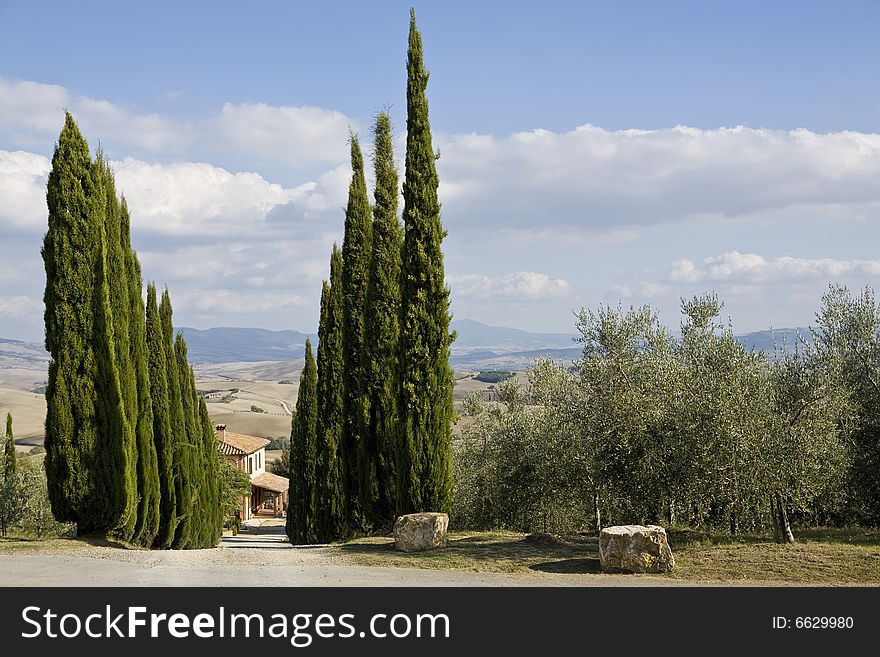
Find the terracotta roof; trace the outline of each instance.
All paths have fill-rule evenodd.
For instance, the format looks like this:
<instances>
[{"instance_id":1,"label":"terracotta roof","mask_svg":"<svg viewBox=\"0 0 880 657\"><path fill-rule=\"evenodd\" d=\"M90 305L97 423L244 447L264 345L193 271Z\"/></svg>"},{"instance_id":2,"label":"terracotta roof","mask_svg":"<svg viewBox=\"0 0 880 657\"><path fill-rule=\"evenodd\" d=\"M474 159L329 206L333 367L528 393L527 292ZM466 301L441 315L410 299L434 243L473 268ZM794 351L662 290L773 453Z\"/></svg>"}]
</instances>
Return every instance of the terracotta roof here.
<instances>
[{"instance_id":1,"label":"terracotta roof","mask_svg":"<svg viewBox=\"0 0 880 657\"><path fill-rule=\"evenodd\" d=\"M251 478L251 485L277 493L282 493L288 490L289 486L289 479L276 475L272 473L264 472Z\"/></svg>"},{"instance_id":2,"label":"terracotta roof","mask_svg":"<svg viewBox=\"0 0 880 657\"><path fill-rule=\"evenodd\" d=\"M233 432L225 430L215 430L215 435L220 444L220 452L227 455L246 455L251 454L269 445L271 441L263 438Z\"/></svg>"}]
</instances>

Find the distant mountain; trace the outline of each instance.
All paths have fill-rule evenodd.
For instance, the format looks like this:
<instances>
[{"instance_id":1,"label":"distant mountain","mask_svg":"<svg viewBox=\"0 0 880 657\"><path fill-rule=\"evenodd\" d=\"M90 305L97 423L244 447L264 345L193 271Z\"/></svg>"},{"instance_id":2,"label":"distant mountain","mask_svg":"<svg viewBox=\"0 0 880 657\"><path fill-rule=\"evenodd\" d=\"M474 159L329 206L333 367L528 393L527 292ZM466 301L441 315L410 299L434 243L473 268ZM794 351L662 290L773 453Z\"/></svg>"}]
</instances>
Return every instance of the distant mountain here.
<instances>
[{"instance_id":1,"label":"distant mountain","mask_svg":"<svg viewBox=\"0 0 880 657\"><path fill-rule=\"evenodd\" d=\"M254 362L259 361L292 361L303 357L306 339L311 338L313 348L317 348L317 336L292 330L273 331L264 329L223 327L200 330L187 327L179 327L184 333L188 348L188 357L192 363Z\"/></svg>"},{"instance_id":2,"label":"distant mountain","mask_svg":"<svg viewBox=\"0 0 880 657\"><path fill-rule=\"evenodd\" d=\"M535 333L519 329L486 325L472 320L465 319L452 322L451 328L459 334L451 349L451 364L458 369L478 369L486 367L523 369L540 356L570 362L580 357L581 347L574 339L575 334L553 333ZM317 336L292 330L276 331L254 328L219 327L201 330L187 327L181 327L187 341L189 360L195 364L207 364L268 361L295 361L303 359L306 337L312 338L313 347L317 349ZM49 356L40 344L0 338L0 367L47 367ZM798 334L810 339L809 328L783 329L757 331L736 337L749 351L763 351L772 358L775 345L792 349L798 342Z\"/></svg>"},{"instance_id":3,"label":"distant mountain","mask_svg":"<svg viewBox=\"0 0 880 657\"><path fill-rule=\"evenodd\" d=\"M787 328L757 331L737 336L737 340L749 351L763 351L768 357L772 357L777 348L781 350L792 350L800 344L802 337L808 344L812 344L812 335L807 327Z\"/></svg>"},{"instance_id":4,"label":"distant mountain","mask_svg":"<svg viewBox=\"0 0 880 657\"><path fill-rule=\"evenodd\" d=\"M555 333L535 333L519 329L486 325L476 321L467 319L453 321L450 327L458 333L457 339L452 345L452 354L464 354L479 350L486 350L496 352L515 352L542 349L570 348L574 346L575 334Z\"/></svg>"},{"instance_id":5,"label":"distant mountain","mask_svg":"<svg viewBox=\"0 0 880 657\"><path fill-rule=\"evenodd\" d=\"M17 367L34 366L43 367L47 365L50 358L43 345L38 343L31 343L15 340L0 338L0 366L10 368Z\"/></svg>"}]
</instances>

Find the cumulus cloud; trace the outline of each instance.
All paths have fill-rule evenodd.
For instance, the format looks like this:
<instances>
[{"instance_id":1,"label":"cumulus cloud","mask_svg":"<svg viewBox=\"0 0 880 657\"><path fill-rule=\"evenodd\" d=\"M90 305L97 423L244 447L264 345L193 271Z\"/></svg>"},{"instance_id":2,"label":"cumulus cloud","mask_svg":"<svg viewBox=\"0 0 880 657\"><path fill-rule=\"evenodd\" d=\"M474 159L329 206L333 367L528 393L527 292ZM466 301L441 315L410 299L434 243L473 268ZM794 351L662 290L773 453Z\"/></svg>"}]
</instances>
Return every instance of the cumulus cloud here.
<instances>
[{"instance_id":1,"label":"cumulus cloud","mask_svg":"<svg viewBox=\"0 0 880 657\"><path fill-rule=\"evenodd\" d=\"M191 289L174 295L175 309L180 308L192 313L199 314L222 315L234 313L239 316L243 313L260 313L285 310L305 303L305 298L296 294L281 294L252 292L229 289Z\"/></svg>"},{"instance_id":2,"label":"cumulus cloud","mask_svg":"<svg viewBox=\"0 0 880 657\"><path fill-rule=\"evenodd\" d=\"M880 135L851 132L819 134L804 130L778 131L742 127L707 130L679 126L671 129L609 131L588 124L563 134L540 129L500 138L475 134L446 137L438 142L442 156L438 162L445 221L471 227L541 228L572 227L588 228L655 224L686 219L732 218L802 207L844 208L844 214L863 214L865 206L880 209Z\"/></svg>"},{"instance_id":3,"label":"cumulus cloud","mask_svg":"<svg viewBox=\"0 0 880 657\"><path fill-rule=\"evenodd\" d=\"M521 271L497 277L491 277L483 275L465 275L449 277L448 282L454 295L458 297L481 299L504 298L522 300L541 300L549 298L558 298L566 296L569 291L569 285L566 280L559 278L552 278L546 274L526 271Z\"/></svg>"},{"instance_id":4,"label":"cumulus cloud","mask_svg":"<svg viewBox=\"0 0 880 657\"><path fill-rule=\"evenodd\" d=\"M64 87L28 81L11 81L0 78L0 134L5 134L11 143L32 147L38 144L53 144L63 124L64 109L71 111L84 133L93 139L127 144L154 153L180 153L191 141L194 135L191 126L154 113L140 113L107 100L75 95Z\"/></svg>"},{"instance_id":5,"label":"cumulus cloud","mask_svg":"<svg viewBox=\"0 0 880 657\"><path fill-rule=\"evenodd\" d=\"M278 164L298 170L309 167L339 165L347 160L349 127L357 129L357 122L338 111L310 106L274 106L263 103L226 103L214 113L184 121L153 112L144 112L107 100L78 95L61 86L28 81L11 81L0 78L0 137L19 147L50 149L63 124L63 111L69 109L93 147L99 140L110 148L109 155L114 158L118 151L143 157L184 160L224 159L241 162L246 157L257 165ZM164 95L166 100L173 100L184 92L177 90Z\"/></svg>"},{"instance_id":6,"label":"cumulus cloud","mask_svg":"<svg viewBox=\"0 0 880 657\"><path fill-rule=\"evenodd\" d=\"M46 183L51 166L49 159L41 155L20 151L11 152L0 150L0 222L0 226L17 229L31 229L44 224L47 212L46 205Z\"/></svg>"},{"instance_id":7,"label":"cumulus cloud","mask_svg":"<svg viewBox=\"0 0 880 657\"><path fill-rule=\"evenodd\" d=\"M227 146L261 159L267 158L301 166L315 164L335 164L345 160L348 152L346 138L350 126L354 129L353 120L339 112L311 106L272 106L262 103L231 104L226 103L214 123L217 135Z\"/></svg>"},{"instance_id":8,"label":"cumulus cloud","mask_svg":"<svg viewBox=\"0 0 880 657\"><path fill-rule=\"evenodd\" d=\"M247 172L232 173L222 168L205 163L190 162L166 164L149 163L131 158L114 163L118 190L124 193L136 222L142 223L144 230L154 232L197 235L207 231L220 230L237 235L260 229L256 226L276 207L298 202L316 191L317 183L311 182L290 189L268 181L258 174Z\"/></svg>"},{"instance_id":9,"label":"cumulus cloud","mask_svg":"<svg viewBox=\"0 0 880 657\"><path fill-rule=\"evenodd\" d=\"M18 295L16 296L0 296L0 317L18 319L34 315L43 311L43 299Z\"/></svg>"},{"instance_id":10,"label":"cumulus cloud","mask_svg":"<svg viewBox=\"0 0 880 657\"><path fill-rule=\"evenodd\" d=\"M731 251L718 256L706 257L700 265L686 259L675 261L666 274L666 280L673 282L696 283L701 282L768 283L817 279L828 280L851 276L874 278L880 277L880 260L840 260L827 258L813 259L789 257L785 256L769 259L755 253L741 253L737 251Z\"/></svg>"}]
</instances>

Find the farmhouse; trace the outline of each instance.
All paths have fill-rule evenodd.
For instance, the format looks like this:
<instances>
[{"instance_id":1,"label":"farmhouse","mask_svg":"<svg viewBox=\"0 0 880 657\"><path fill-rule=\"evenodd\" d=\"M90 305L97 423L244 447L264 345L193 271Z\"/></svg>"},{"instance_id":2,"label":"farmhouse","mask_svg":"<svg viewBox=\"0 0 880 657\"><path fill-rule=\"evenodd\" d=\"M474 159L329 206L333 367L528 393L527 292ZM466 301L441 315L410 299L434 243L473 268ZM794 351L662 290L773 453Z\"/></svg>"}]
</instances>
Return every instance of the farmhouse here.
<instances>
[{"instance_id":1,"label":"farmhouse","mask_svg":"<svg viewBox=\"0 0 880 657\"><path fill-rule=\"evenodd\" d=\"M247 472L250 476L252 490L251 495L239 498L240 521L245 521L255 516L283 517L288 505L288 495L289 483L288 479L266 471L265 452L270 441L263 438L228 431L225 424L216 424L215 435L221 452L228 462L238 469Z\"/></svg>"}]
</instances>

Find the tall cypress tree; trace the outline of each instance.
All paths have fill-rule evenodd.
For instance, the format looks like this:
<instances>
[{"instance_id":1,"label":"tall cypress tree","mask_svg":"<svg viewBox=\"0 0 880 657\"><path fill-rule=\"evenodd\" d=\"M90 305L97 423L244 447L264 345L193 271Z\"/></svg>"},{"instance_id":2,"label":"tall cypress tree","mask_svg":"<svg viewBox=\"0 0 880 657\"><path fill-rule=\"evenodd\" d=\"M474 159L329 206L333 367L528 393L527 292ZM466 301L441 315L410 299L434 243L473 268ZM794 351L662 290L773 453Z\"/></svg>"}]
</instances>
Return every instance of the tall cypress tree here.
<instances>
[{"instance_id":1,"label":"tall cypress tree","mask_svg":"<svg viewBox=\"0 0 880 657\"><path fill-rule=\"evenodd\" d=\"M149 374L149 360L147 351L145 307L142 295L141 269L136 255L130 246L130 219L127 204L123 197L121 207L123 241L127 246L127 265L130 303L129 322L130 361L135 370L137 411L134 427L137 452L137 489L139 496L136 521L132 540L140 545L151 546L159 528L160 486L156 446L153 436L154 420Z\"/></svg>"},{"instance_id":2,"label":"tall cypress tree","mask_svg":"<svg viewBox=\"0 0 880 657\"><path fill-rule=\"evenodd\" d=\"M95 192L88 146L71 115L66 113L64 125L55 148L47 186L48 230L44 238L42 253L46 270L45 307L45 343L50 356L46 396L47 412L45 431L45 464L49 495L54 515L60 522L79 522L84 508L91 504L93 491L90 465L94 457L97 430L95 412L95 359L91 344L93 313L94 246L97 236L94 219Z\"/></svg>"},{"instance_id":3,"label":"tall cypress tree","mask_svg":"<svg viewBox=\"0 0 880 657\"><path fill-rule=\"evenodd\" d=\"M180 464L178 474L183 480L178 489L183 492L184 500L179 502L178 512L181 518L177 530L173 547L182 548L199 547L198 542L199 524L202 520L202 512L198 498L201 483L200 450L196 447L201 445L201 428L197 420L197 408L194 403L192 374L187 359L187 348L182 332L178 332L175 338L173 348L182 410L183 432L178 436L177 449L175 456Z\"/></svg>"},{"instance_id":4,"label":"tall cypress tree","mask_svg":"<svg viewBox=\"0 0 880 657\"><path fill-rule=\"evenodd\" d=\"M124 540L131 540L137 521L138 496L137 477L137 449L135 433L138 412L136 370L132 362L129 328L131 311L128 254L130 246L128 225L123 231L123 217L120 202L116 195L114 176L109 164L104 157L103 151L99 150L95 164L96 175L101 177L104 194L104 230L106 238L106 251L107 281L112 329L115 365L118 374L124 418L122 422L125 459L125 485L128 495L122 522L113 533ZM125 221L131 220L126 214Z\"/></svg>"},{"instance_id":5,"label":"tall cypress tree","mask_svg":"<svg viewBox=\"0 0 880 657\"><path fill-rule=\"evenodd\" d=\"M126 447L132 443L125 418L115 348L108 268L108 247L105 225L106 199L102 164L90 161L88 145L68 112L54 154L47 187L48 227L42 250L46 273L45 303L46 347L51 356L47 388L46 451L45 463L50 501L57 520L75 522L79 533L104 534L126 525L132 494Z\"/></svg>"},{"instance_id":6,"label":"tall cypress tree","mask_svg":"<svg viewBox=\"0 0 880 657\"><path fill-rule=\"evenodd\" d=\"M173 458L172 456L177 523L171 547L178 548L185 548L189 541L192 518L192 489L191 484L189 451L186 446L187 442L187 428L183 403L183 392L181 388L180 371L174 349L173 334L173 311L167 287L163 292L159 308L159 312L163 336L163 342L166 348L166 368L169 399Z\"/></svg>"},{"instance_id":7,"label":"tall cypress tree","mask_svg":"<svg viewBox=\"0 0 880 657\"><path fill-rule=\"evenodd\" d=\"M402 511L449 511L451 500L451 436L453 376L448 363L450 345L455 336L450 335L449 292L445 285L441 243L446 234L441 225L437 176L425 92L429 76L423 65L422 42L412 10L411 15L407 64L407 131L403 218L405 229L402 271L401 384L401 405L403 438L400 501Z\"/></svg>"},{"instance_id":8,"label":"tall cypress tree","mask_svg":"<svg viewBox=\"0 0 880 657\"><path fill-rule=\"evenodd\" d=\"M214 546L220 538L224 519L221 507L220 459L223 458L219 451L213 425L209 416L204 398L198 395L198 410L201 429L203 452L206 464L205 469L206 475L205 480L205 506L206 512L205 545Z\"/></svg>"},{"instance_id":9,"label":"tall cypress tree","mask_svg":"<svg viewBox=\"0 0 880 657\"><path fill-rule=\"evenodd\" d=\"M112 533L127 539L130 535L129 522L135 520L127 515L135 511L132 487L135 483L129 463L130 457L128 449L133 443L133 435L125 415L120 373L116 357L115 338L109 260L110 247L107 237L104 218L107 208L104 180L102 173L103 164L100 158L93 166L93 179L96 183L96 245L96 260L92 311L94 316L91 344L96 361L94 385L95 394L96 438L94 457L90 464L95 497L77 525L87 533L100 534Z\"/></svg>"},{"instance_id":10,"label":"tall cypress tree","mask_svg":"<svg viewBox=\"0 0 880 657\"><path fill-rule=\"evenodd\" d=\"M398 175L394 160L390 117L382 111L376 119L374 164L376 184L373 210L372 247L366 309L364 354L367 360L364 373L368 391L368 417L364 440L364 455L372 465L365 476L375 478L364 487L364 492L369 495L370 521L373 526L380 526L394 519L397 509L397 460L399 449L399 434L397 400L400 373L398 360L401 254L403 235L398 216Z\"/></svg>"},{"instance_id":11,"label":"tall cypress tree","mask_svg":"<svg viewBox=\"0 0 880 657\"><path fill-rule=\"evenodd\" d=\"M17 458L13 433L13 422L11 412L8 411L6 419L5 444L4 453L4 470L3 474L4 478L14 475L17 469Z\"/></svg>"},{"instance_id":12,"label":"tall cypress tree","mask_svg":"<svg viewBox=\"0 0 880 657\"><path fill-rule=\"evenodd\" d=\"M334 243L330 263L330 282L324 281L322 289L319 327L317 399L318 405L316 460L316 520L314 524L317 542L328 542L344 537L347 531L345 520L345 501L340 482L339 447L343 433L343 404L342 383L343 379L342 310L342 256Z\"/></svg>"},{"instance_id":13,"label":"tall cypress tree","mask_svg":"<svg viewBox=\"0 0 880 657\"><path fill-rule=\"evenodd\" d=\"M364 172L364 163L357 136L351 134L351 158L352 174L346 211L342 257L343 336L344 406L345 427L340 452L340 462L343 490L347 500L347 520L350 527L361 529L365 527L366 506L374 491L365 491L365 487L375 486L375 464L368 459L364 449L364 437L367 409L366 405L367 395L364 373L365 360L364 339L365 307L369 273L371 230L370 208Z\"/></svg>"},{"instance_id":14,"label":"tall cypress tree","mask_svg":"<svg viewBox=\"0 0 880 657\"><path fill-rule=\"evenodd\" d=\"M174 475L174 436L172 428L168 378L168 357L167 352L170 347L166 342L156 298L156 290L154 284L149 284L147 292L146 319L146 342L148 358L150 394L152 402L153 418L153 434L157 458L157 466L159 478L159 523L153 546L159 548L169 548L173 540L178 520L176 513L177 508Z\"/></svg>"},{"instance_id":15,"label":"tall cypress tree","mask_svg":"<svg viewBox=\"0 0 880 657\"><path fill-rule=\"evenodd\" d=\"M311 340L306 340L305 365L301 375L299 389L292 423L290 439L290 477L289 502L286 525L286 533L291 543L295 545L315 542L317 535L315 528L315 510L316 492L315 488L316 464L317 396L317 368L312 350Z\"/></svg>"}]
</instances>

